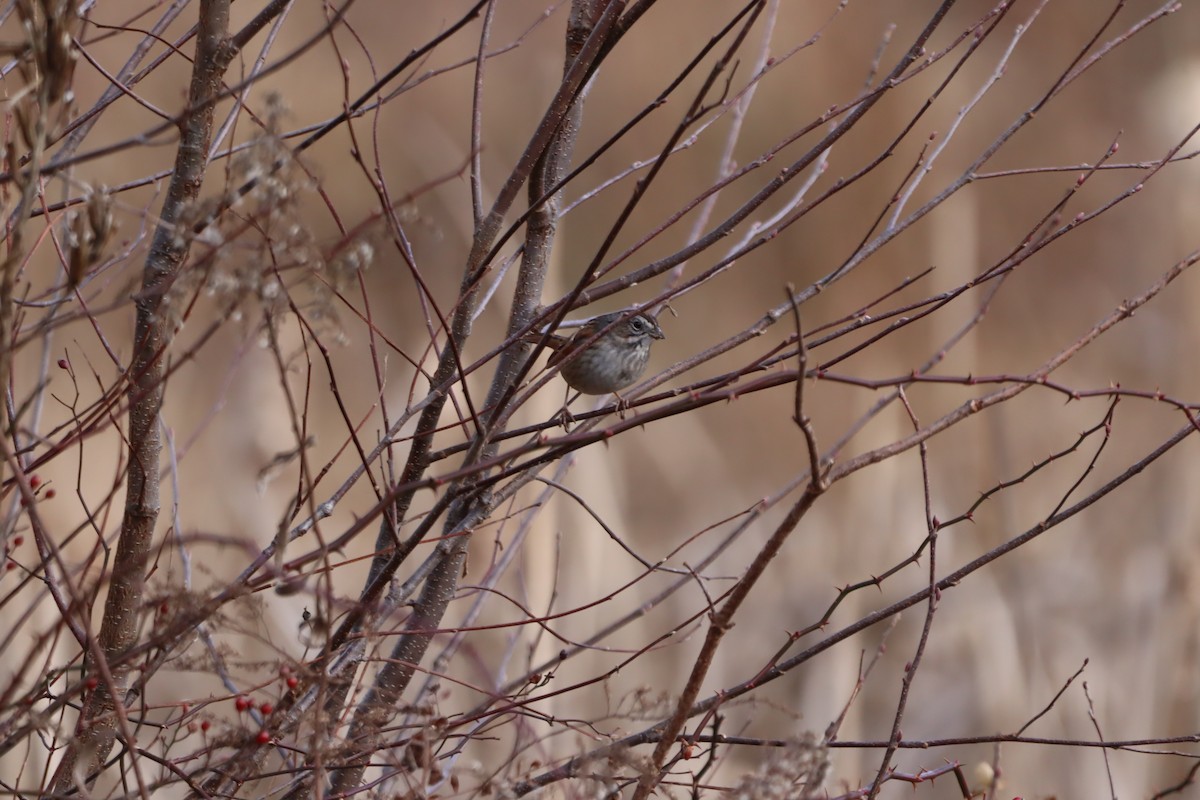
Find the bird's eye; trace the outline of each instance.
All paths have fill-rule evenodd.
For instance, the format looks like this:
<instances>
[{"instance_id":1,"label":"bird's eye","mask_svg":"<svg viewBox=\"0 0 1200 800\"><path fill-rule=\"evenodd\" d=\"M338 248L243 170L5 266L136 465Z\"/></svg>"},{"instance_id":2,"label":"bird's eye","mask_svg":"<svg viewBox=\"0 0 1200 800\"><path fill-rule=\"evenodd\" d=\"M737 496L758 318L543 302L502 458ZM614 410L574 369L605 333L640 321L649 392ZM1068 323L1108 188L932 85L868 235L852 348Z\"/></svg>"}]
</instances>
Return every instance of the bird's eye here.
<instances>
[{"instance_id":1,"label":"bird's eye","mask_svg":"<svg viewBox=\"0 0 1200 800\"><path fill-rule=\"evenodd\" d=\"M645 329L646 321L641 317L635 317L630 320L630 327L636 332L640 332Z\"/></svg>"}]
</instances>

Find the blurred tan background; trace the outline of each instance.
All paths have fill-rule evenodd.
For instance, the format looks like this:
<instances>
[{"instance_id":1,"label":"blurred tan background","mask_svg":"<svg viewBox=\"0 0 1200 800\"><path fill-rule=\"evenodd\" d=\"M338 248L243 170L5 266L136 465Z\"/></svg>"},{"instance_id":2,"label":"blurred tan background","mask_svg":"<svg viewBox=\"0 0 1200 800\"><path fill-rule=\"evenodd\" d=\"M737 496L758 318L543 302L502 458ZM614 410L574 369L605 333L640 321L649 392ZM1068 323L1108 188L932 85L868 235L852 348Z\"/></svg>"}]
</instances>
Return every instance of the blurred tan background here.
<instances>
[{"instance_id":1,"label":"blurred tan background","mask_svg":"<svg viewBox=\"0 0 1200 800\"><path fill-rule=\"evenodd\" d=\"M1011 733L1040 711L1081 664L1106 739L1188 735L1199 727L1196 445L1188 441L1114 495L944 594L904 720L905 739ZM715 526L796 481L808 463L787 386L654 423L582 452L565 482L647 559L678 568L699 561L736 522ZM1004 285L984 322L950 353L939 374L1022 374L1032 370L1199 245L1200 172L1188 161L1168 167L1131 200L1032 257ZM177 444L180 531L246 541L254 551L270 542L296 487L295 462L263 481L263 468L297 445L274 361L251 312L206 341L169 383L165 419ZM793 535L729 633L703 695L753 677L791 632L815 622L841 586L876 576L908 555L926 536L919 462L914 450L835 484ZM843 263L902 181L931 132L944 136L1038 4L1019 2L889 160L713 281L673 303L651 370L692 356L747 327L782 300L786 283L802 287ZM1096 162L1119 134L1119 163L1156 161L1200 121L1200 9L1186 3L1089 70L1006 144L984 171ZM455 678L489 689L498 674L511 679L642 603L675 578L655 575L616 593L641 570L574 501L556 496L528 538L503 589L538 615L604 602L550 622L560 641L529 625L474 636L452 670ZM440 180L401 208L420 269L444 309L453 300L472 233L468 182L456 174L468 159L471 69L440 74L354 123L357 145L397 198ZM808 328L842 317L931 265L936 271L894 299L897 304L951 289L1004 258L1068 189L1077 171L986 179L966 188L803 309ZM935 3L853 2L822 29L837 4L783 2L769 50L781 56L822 30L819 38L762 79L735 154L742 165L861 89L888 25L897 26L880 62L885 73L928 19ZM399 58L458 18L468 4L362 2L353 7L335 53L327 39L252 89L247 105L262 115L268 88L282 95L285 131L328 120ZM1000 481L1011 480L1103 419L1105 398L1074 402L1036 389L929 442L933 514L951 519ZM491 47L521 43L487 62L482 159L486 205L523 148L559 80L566 8L516 0L498 5ZM1005 75L967 119L907 207L909 212L936 194L1052 85L1111 10L1095 0L1051 0L1011 55ZM589 154L658 93L733 11L732 2L660 2L602 67L588 98L576 157ZM1187 274L1145 309L1073 360L1057 378L1078 389L1133 388L1194 400L1196 278ZM520 758L547 763L661 718L658 692L674 697L704 635L696 622L603 682L534 705L554 719L595 720L568 733L530 720L527 737L548 737ZM862 656L879 646L878 626L726 709L723 733L776 738L823 731L850 698ZM1085 471L1095 439L1078 452L983 504L973 522L943 531L937 556L941 575L1038 523ZM302 156L313 184L289 211L324 253L341 237L327 205L353 230L380 209L342 129ZM1109 791L1100 751L1012 744L1003 749L1003 797L1091 797ZM831 153L810 197L860 168L896 135L949 72L948 60L889 94ZM332 351L337 383L361 438L370 446L382 428L366 325L336 301L318 329ZM293 393L310 391L311 465L337 457L319 501L357 465L324 369L313 351L310 375L295 322L281 328ZM715 180L727 119L671 160L611 252L620 253ZM427 340L412 278L392 243L382 236L365 278L374 326L408 355L421 359ZM903 376L927 359L978 310L978 291L835 368L866 380ZM44 470L60 491L42 515L67 531L110 492L120 439L111 429ZM904 614L838 738L886 739L906 664L913 656L925 608ZM232 617L230 639L248 661L301 657L300 614L314 599L263 594ZM697 587L685 589L594 651L558 666L551 689L594 678L706 606ZM1123 471L1186 421L1167 406L1130 398L1119 404L1110 444L1071 502ZM546 303L572 287L632 190L627 179L563 217ZM659 150L699 82L698 77L603 157L566 191L566 202ZM121 235L136 252L92 283L98 301L129 291L140 265L137 239L163 188L158 185L119 194ZM823 446L837 440L881 395L820 381L807 388L808 408ZM1139 797L1180 780L1190 764L1160 755L1108 754L1117 796ZM114 185L170 165L173 139L81 164L72 179ZM928 579L926 558L880 587L853 595L836 611L829 632L916 590ZM79 374L116 375L90 323L57 331L51 358L67 353ZM1076 683L1029 735L1094 739L1086 700ZM705 575L737 577L796 496L767 511ZM208 590L241 571L247 551L214 545L197 549L191 588ZM818 140L819 127L720 196L718 220ZM157 122L146 110L126 101L104 116L83 149L121 140ZM878 769L878 751L835 750L828 793L864 786ZM168 111L180 108L188 65L176 57L140 86L140 94ZM1094 175L1064 212L1090 211L1141 179L1132 168ZM917 385L908 395L923 424L987 389ZM787 318L760 339L668 383L669 388L732 369L791 333ZM877 418L847 446L846 457L903 437L912 427L898 405ZM898 753L900 769L991 760L994 748L980 745ZM465 586L478 582L517 523L498 521L477 531ZM344 601L357 595L374 539L373 528L346 550L333 584ZM384 344L387 382L381 396L394 418L408 400L414 368ZM481 318L467 356L478 359L500 340L512 276ZM289 52L323 22L318 4L299 4L282 29L275 53ZM625 272L674 251L687 241L688 217L616 268ZM478 24L415 68L418 75L474 56ZM363 483L320 526L328 540L374 503ZM929 47L939 51L992 5L960 2ZM98 318L105 339L125 358L132 311L125 305ZM185 686L160 686L152 704L223 690L198 666ZM708 781L728 786L764 755L734 747ZM120 32L88 51L114 71L138 37ZM456 768L490 775L510 751L470 747ZM590 314L646 301L662 290L661 278L599 303ZM447 717L473 707L483 695L448 684L436 710ZM519 425L546 419L562 400L558 380L519 416ZM85 109L106 86L100 74L80 63L76 90ZM1140 1L1123 10L1101 41L1114 39L1158 5ZM212 307L203 304L180 331L180 352L199 340ZM736 92L749 77L762 26L755 28L731 84ZM168 546L153 580L178 587L181 567ZM485 622L523 619L519 607L490 600ZM722 243L689 264L688 276L715 263L729 245ZM953 781L940 781L917 796L955 797ZM19 353L25 376L35 375L41 351ZM100 5L92 19L116 24L124 11ZM69 417L60 404L47 404L45 428ZM243 116L233 136L243 142L259 131ZM466 591L445 622L451 627L474 597ZM476 400L487 391L487 366L471 382ZM119 524L119 499L102 528L111 537ZM228 179L215 167L205 190L220 191ZM841 340L812 354L819 361L847 347ZM363 293L352 285L345 296L364 315ZM84 401L96 398L96 380L80 380ZM51 392L73 391L53 369ZM895 784L882 796L907 796L912 788ZM59 281L47 260L42 287ZM242 22L258 9L234 4Z\"/></svg>"}]
</instances>

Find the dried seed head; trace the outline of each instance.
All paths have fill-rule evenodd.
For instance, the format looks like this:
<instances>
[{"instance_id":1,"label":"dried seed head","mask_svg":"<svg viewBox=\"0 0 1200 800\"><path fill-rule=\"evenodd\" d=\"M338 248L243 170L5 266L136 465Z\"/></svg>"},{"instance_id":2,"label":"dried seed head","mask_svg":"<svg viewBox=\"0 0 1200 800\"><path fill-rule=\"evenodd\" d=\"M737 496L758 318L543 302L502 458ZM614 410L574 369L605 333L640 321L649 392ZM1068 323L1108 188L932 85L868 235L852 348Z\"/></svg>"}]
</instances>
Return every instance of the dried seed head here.
<instances>
[{"instance_id":1,"label":"dried seed head","mask_svg":"<svg viewBox=\"0 0 1200 800\"><path fill-rule=\"evenodd\" d=\"M68 288L74 288L80 284L89 269L100 261L103 251L115 229L112 213L112 200L106 188L88 190L84 214L74 210L68 217Z\"/></svg>"},{"instance_id":2,"label":"dried seed head","mask_svg":"<svg viewBox=\"0 0 1200 800\"><path fill-rule=\"evenodd\" d=\"M826 745L809 732L768 757L755 772L744 775L730 795L738 800L791 800L816 798L826 796L822 786L829 767L828 751Z\"/></svg>"},{"instance_id":3,"label":"dried seed head","mask_svg":"<svg viewBox=\"0 0 1200 800\"><path fill-rule=\"evenodd\" d=\"M77 55L73 44L72 31L78 22L78 10L73 0L18 0L15 7L27 37L26 58L20 67L28 86L37 86L40 101L48 107L65 100L70 101L70 88Z\"/></svg>"},{"instance_id":4,"label":"dried seed head","mask_svg":"<svg viewBox=\"0 0 1200 800\"><path fill-rule=\"evenodd\" d=\"M112 212L112 198L106 186L92 189L88 194L86 204L88 221L93 237L93 242L101 249L107 243L115 229ZM93 260L98 260L98 255Z\"/></svg>"}]
</instances>

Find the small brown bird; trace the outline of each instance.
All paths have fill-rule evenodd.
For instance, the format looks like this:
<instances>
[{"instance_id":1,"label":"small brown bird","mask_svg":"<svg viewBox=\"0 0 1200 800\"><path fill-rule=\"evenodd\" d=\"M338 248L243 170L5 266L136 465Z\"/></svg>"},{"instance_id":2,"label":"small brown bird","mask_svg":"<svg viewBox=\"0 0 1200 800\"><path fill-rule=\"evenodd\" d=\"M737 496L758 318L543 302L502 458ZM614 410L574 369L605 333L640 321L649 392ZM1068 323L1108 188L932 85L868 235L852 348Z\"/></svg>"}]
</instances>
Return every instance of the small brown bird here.
<instances>
[{"instance_id":1,"label":"small brown bird","mask_svg":"<svg viewBox=\"0 0 1200 800\"><path fill-rule=\"evenodd\" d=\"M569 386L584 394L597 395L616 393L635 382L644 372L648 362L652 340L666 337L653 317L640 313L622 320L623 311L596 316L569 338L552 335L546 344L554 351L548 361L549 368L562 363L561 375ZM611 326L607 332L580 351L580 347L600 331ZM526 340L538 341L540 334L531 334Z\"/></svg>"}]
</instances>

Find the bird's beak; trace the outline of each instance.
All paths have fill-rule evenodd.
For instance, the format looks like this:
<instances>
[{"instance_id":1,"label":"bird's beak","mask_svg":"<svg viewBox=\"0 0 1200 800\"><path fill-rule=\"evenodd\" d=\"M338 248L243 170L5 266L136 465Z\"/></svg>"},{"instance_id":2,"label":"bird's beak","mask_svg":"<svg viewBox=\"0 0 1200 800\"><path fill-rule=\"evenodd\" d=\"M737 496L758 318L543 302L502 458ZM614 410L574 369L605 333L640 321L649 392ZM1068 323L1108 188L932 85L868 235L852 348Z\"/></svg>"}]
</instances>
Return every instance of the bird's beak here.
<instances>
[{"instance_id":1,"label":"bird's beak","mask_svg":"<svg viewBox=\"0 0 1200 800\"><path fill-rule=\"evenodd\" d=\"M661 340L666 338L664 333L659 325L654 321L654 327L648 332L652 338Z\"/></svg>"}]
</instances>

